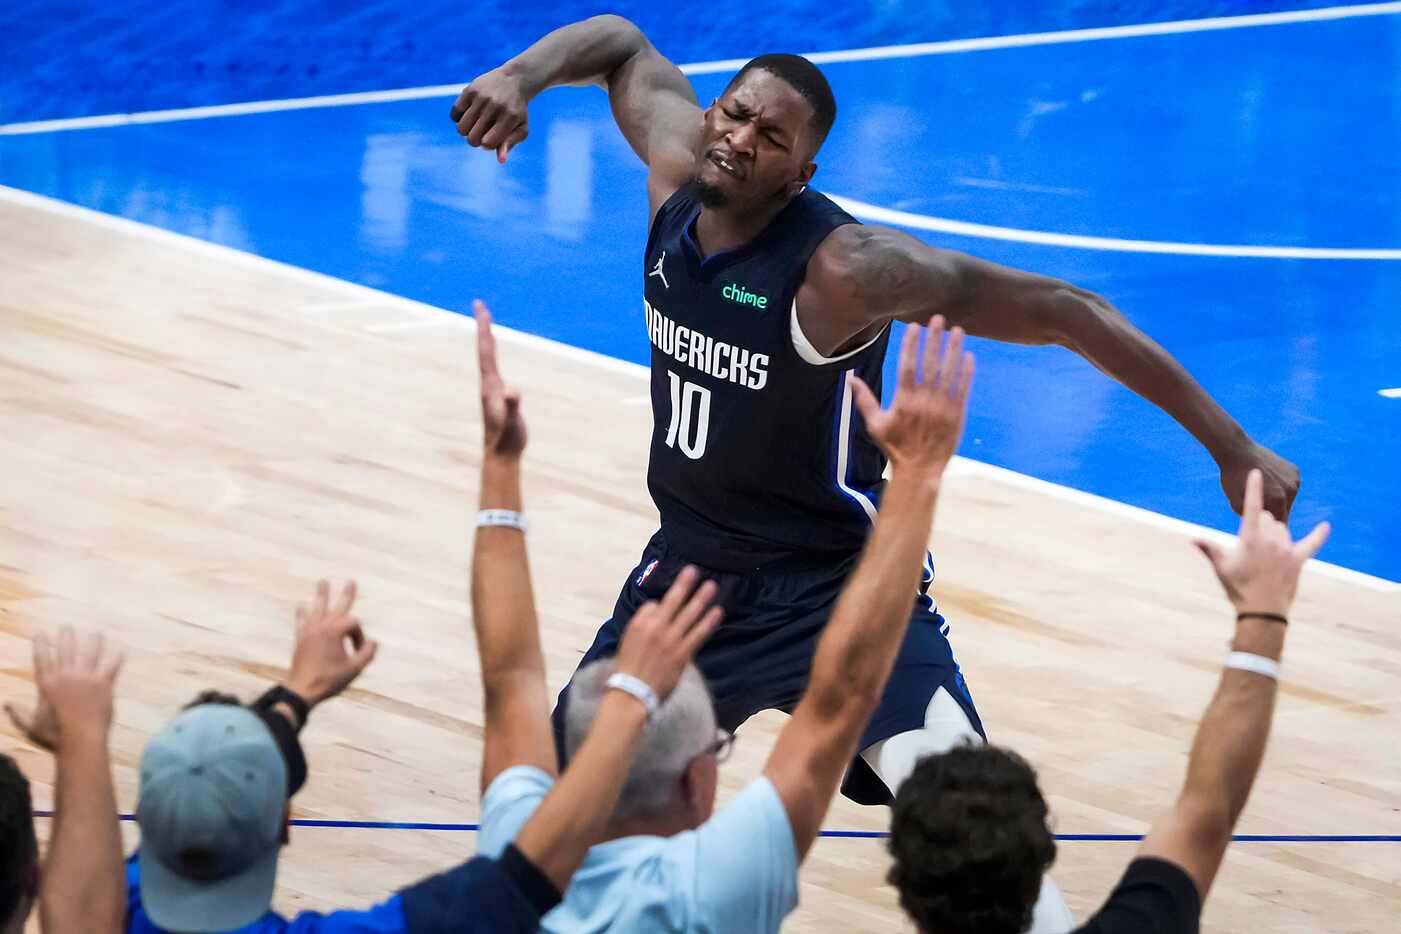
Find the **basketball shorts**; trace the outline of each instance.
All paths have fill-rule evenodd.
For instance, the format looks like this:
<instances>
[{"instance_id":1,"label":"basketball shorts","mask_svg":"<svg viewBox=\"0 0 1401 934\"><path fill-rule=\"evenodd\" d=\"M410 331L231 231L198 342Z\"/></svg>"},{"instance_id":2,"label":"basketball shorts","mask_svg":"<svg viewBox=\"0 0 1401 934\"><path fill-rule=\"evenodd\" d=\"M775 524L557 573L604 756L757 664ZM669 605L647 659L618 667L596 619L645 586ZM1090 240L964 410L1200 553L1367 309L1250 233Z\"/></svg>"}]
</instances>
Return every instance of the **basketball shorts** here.
<instances>
[{"instance_id":1,"label":"basketball shorts","mask_svg":"<svg viewBox=\"0 0 1401 934\"><path fill-rule=\"evenodd\" d=\"M846 580L857 564L858 555L826 559L805 556L778 562L750 572L702 572L719 585L718 601L727 611L723 622L694 659L712 694L719 726L732 732L758 711L773 709L792 714L808 685L815 648ZM881 700L861 738L857 752L894 735L922 728L931 697L942 686L962 708L975 730L985 738L984 730L948 639L948 626L927 591L933 577L932 561L926 557L924 580L912 599L910 623ZM640 561L623 586L611 618L602 625L578 667L616 654L629 619L644 603L661 598L688 561L672 550L659 530L647 544ZM890 791L858 754L841 788L844 795L860 804L889 804L893 799ZM570 689L566 684L552 717L562 755L563 713Z\"/></svg>"}]
</instances>

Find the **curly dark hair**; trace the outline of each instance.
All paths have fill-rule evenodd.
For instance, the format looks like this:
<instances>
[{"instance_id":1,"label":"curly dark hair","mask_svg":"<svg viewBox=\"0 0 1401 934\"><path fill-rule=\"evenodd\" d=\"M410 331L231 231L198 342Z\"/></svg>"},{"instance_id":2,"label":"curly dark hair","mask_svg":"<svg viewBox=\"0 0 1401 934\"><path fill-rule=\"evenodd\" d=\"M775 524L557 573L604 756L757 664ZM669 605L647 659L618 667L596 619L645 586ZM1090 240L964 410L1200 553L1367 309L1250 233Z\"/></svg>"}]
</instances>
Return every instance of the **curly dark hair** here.
<instances>
[{"instance_id":1,"label":"curly dark hair","mask_svg":"<svg viewBox=\"0 0 1401 934\"><path fill-rule=\"evenodd\" d=\"M925 934L1020 934L1029 928L1043 875L1055 859L1056 847L1047 822L1048 809L1031 766L1014 752L997 746L965 745L921 760L910 777L899 789L893 808L889 848L894 862L887 879L900 893L901 906Z\"/></svg>"},{"instance_id":2,"label":"curly dark hair","mask_svg":"<svg viewBox=\"0 0 1401 934\"><path fill-rule=\"evenodd\" d=\"M208 689L200 693L190 702L184 706L181 710L189 710L195 707L209 704L220 705L241 706L242 702L237 696L212 689Z\"/></svg>"},{"instance_id":3,"label":"curly dark hair","mask_svg":"<svg viewBox=\"0 0 1401 934\"><path fill-rule=\"evenodd\" d=\"M9 923L33 882L38 852L29 782L12 758L0 753L0 924Z\"/></svg>"}]
</instances>

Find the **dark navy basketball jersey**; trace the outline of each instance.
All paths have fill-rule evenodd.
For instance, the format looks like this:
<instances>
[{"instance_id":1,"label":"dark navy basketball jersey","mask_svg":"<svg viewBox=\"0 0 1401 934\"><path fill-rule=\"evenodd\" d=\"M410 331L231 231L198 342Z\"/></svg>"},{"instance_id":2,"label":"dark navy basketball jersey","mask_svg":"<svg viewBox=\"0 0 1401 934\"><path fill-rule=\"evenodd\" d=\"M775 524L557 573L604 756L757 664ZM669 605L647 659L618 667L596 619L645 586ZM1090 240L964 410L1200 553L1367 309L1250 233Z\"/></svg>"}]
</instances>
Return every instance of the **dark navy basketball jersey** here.
<instances>
[{"instance_id":1,"label":"dark navy basketball jersey","mask_svg":"<svg viewBox=\"0 0 1401 934\"><path fill-rule=\"evenodd\" d=\"M755 239L737 249L701 258L693 236L700 205L689 183L670 197L657 212L646 247L644 271L646 327L652 346L651 387L654 422L648 480L666 541L689 560L717 570L747 570L791 555L852 554L865 544L878 504L885 459L866 431L853 402L850 377L855 373L879 395L889 327L866 345L835 358L822 357L807 341L797 323L795 297L812 254L833 229L857 221L827 198L809 189L794 198Z\"/></svg>"}]
</instances>

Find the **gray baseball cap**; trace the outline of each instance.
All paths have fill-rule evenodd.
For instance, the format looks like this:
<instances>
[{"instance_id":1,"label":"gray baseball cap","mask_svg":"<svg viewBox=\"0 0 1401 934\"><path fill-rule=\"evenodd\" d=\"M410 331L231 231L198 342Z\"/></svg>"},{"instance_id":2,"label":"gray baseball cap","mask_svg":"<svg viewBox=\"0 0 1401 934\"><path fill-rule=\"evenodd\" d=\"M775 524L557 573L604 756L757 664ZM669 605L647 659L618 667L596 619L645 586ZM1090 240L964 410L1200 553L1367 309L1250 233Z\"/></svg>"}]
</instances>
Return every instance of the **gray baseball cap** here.
<instances>
[{"instance_id":1,"label":"gray baseball cap","mask_svg":"<svg viewBox=\"0 0 1401 934\"><path fill-rule=\"evenodd\" d=\"M270 730L253 711L233 705L205 704L186 710L149 741L142 756L137 820L141 831L139 858L141 899L149 918L162 929L195 933L231 931L253 922L269 910L274 887L287 795L286 765Z\"/></svg>"}]
</instances>

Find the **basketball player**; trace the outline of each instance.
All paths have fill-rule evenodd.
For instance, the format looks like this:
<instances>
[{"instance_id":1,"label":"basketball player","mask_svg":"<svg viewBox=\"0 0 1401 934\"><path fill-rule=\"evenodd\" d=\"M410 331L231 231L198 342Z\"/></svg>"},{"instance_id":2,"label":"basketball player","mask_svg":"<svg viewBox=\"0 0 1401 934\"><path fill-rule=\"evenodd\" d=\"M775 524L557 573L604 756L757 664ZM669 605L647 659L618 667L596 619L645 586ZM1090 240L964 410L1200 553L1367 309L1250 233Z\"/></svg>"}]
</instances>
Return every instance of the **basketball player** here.
<instances>
[{"instance_id":1,"label":"basketball player","mask_svg":"<svg viewBox=\"0 0 1401 934\"><path fill-rule=\"evenodd\" d=\"M700 108L689 82L631 22L616 16L600 16L553 31L519 55L472 81L453 106L451 116L470 145L495 150L500 161L528 135L527 103L540 92L561 85L596 84L606 88L617 124L648 170L650 229L643 262L645 325L653 346L651 384L654 423L648 483L662 521L581 665L615 652L628 618L645 602L661 596L684 565L699 564L719 583L727 620L695 659L713 691L719 723L731 731L760 709L792 710L807 683L815 642L866 538L881 495L884 460L858 415L877 395L892 320L922 323L937 313L974 335L1020 343L1065 345L1169 413L1208 448L1220 467L1222 487L1238 511L1248 471L1262 470L1265 504L1276 516L1286 516L1298 487L1298 469L1253 441L1174 359L1103 299L1066 283L932 247L894 229L862 225L809 186L818 165L813 161L835 118L835 102L822 72L798 55L765 55L748 62L709 108ZM886 803L919 758L984 732L928 587L935 571L929 559L902 651L842 791L860 803ZM1058 893L1050 886L1038 909L1037 931L1071 926Z\"/></svg>"}]
</instances>

